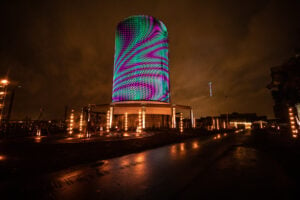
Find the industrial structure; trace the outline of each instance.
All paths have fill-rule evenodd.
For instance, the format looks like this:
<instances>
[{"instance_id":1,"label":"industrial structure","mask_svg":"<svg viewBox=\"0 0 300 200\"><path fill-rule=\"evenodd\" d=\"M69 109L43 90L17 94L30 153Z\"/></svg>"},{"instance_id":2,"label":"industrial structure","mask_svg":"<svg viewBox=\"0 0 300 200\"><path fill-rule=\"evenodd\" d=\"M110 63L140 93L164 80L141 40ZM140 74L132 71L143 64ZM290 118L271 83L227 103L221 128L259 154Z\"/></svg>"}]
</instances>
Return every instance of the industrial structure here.
<instances>
[{"instance_id":1,"label":"industrial structure","mask_svg":"<svg viewBox=\"0 0 300 200\"><path fill-rule=\"evenodd\" d=\"M5 105L6 103L7 89L9 82L7 79L4 79L0 80L0 126L5 119L6 115Z\"/></svg>"},{"instance_id":2,"label":"industrial structure","mask_svg":"<svg viewBox=\"0 0 300 200\"><path fill-rule=\"evenodd\" d=\"M172 104L170 100L169 58L168 57L168 33L165 25L160 21L151 16L137 15L139 16L132 16L120 22L117 26L115 41L114 70L113 74L112 103L101 105L90 105L84 108L86 123L89 128L94 124L99 124L100 128L105 128L108 133L110 129L134 130L140 133L143 129L152 128L179 128L183 131L182 121L184 116L189 116L190 120L189 127L194 127L194 120L192 108L187 106Z\"/></svg>"},{"instance_id":3,"label":"industrial structure","mask_svg":"<svg viewBox=\"0 0 300 200\"><path fill-rule=\"evenodd\" d=\"M277 66L271 68L271 75L272 81L267 87L271 92L274 102L275 103L273 107L275 116L282 125L289 124L290 129L293 135L293 137L297 137L299 131L300 125L299 117L300 109L300 69L299 71L300 65L300 51L296 51L295 55L281 65Z\"/></svg>"},{"instance_id":4,"label":"industrial structure","mask_svg":"<svg viewBox=\"0 0 300 200\"><path fill-rule=\"evenodd\" d=\"M219 116L205 117L197 119L197 125L200 127L204 127L209 130L213 130L230 129L234 128L237 129L251 129L253 125L254 124L258 123L260 126L260 128L266 127L265 126L267 122L267 117L265 116L259 116L258 117L256 113L240 113L235 112L231 113L221 114Z\"/></svg>"}]
</instances>

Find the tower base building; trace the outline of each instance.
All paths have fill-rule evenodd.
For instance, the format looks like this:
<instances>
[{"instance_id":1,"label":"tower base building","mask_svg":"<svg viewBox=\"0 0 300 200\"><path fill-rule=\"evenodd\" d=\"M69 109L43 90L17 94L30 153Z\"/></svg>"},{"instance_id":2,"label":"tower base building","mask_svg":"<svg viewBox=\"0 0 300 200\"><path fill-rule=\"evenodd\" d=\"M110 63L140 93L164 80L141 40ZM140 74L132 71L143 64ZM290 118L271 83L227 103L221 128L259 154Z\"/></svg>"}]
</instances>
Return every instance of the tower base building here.
<instances>
[{"instance_id":1,"label":"tower base building","mask_svg":"<svg viewBox=\"0 0 300 200\"><path fill-rule=\"evenodd\" d=\"M194 127L194 123L193 112L192 108L189 106L178 105L160 102L136 101L128 101L126 102L120 102L108 104L96 105L90 105L89 109L89 115L95 115L91 118L98 122L99 126L112 130L117 129L127 131L135 131L138 129L148 129L179 128L180 124L180 116L183 112L185 116L189 116L189 123L185 123L185 127Z\"/></svg>"}]
</instances>

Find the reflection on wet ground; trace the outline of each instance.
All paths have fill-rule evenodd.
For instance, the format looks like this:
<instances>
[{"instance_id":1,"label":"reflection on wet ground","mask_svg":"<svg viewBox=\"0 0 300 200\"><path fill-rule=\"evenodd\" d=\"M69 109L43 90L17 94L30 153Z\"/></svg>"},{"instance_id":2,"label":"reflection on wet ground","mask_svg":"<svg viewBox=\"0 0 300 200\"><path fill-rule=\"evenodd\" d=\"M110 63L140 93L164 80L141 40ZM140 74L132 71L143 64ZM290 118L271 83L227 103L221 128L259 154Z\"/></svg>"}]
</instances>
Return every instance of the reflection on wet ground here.
<instances>
[{"instance_id":1,"label":"reflection on wet ground","mask_svg":"<svg viewBox=\"0 0 300 200\"><path fill-rule=\"evenodd\" d=\"M289 185L289 181L277 163L275 163L263 154L254 149L243 146L243 142L247 137L239 133L228 134L219 134L206 140L192 139L184 142L124 156L112 159L99 161L86 165L77 166L72 168L48 175L41 180L34 180L30 183L24 183L23 185L27 186L27 195L38 194L39 199L192 199L209 198L227 196L233 197L235 189L242 190L242 186L247 188L247 192L254 190L258 187L264 189L267 185L271 188L282 188Z\"/></svg>"},{"instance_id":2,"label":"reflection on wet ground","mask_svg":"<svg viewBox=\"0 0 300 200\"><path fill-rule=\"evenodd\" d=\"M174 189L182 187L201 167L197 168L194 165L199 162L198 157L201 152L202 146L213 141L212 138L202 141L198 139L194 139L184 142L143 152L124 156L117 158L97 162L89 166L84 166L68 171L64 171L51 175L50 180L60 187L54 189L53 193L57 199L83 199L91 197L95 198L100 197L103 199L130 199L141 198L146 199L158 195L167 197L174 192ZM164 194L155 193L164 189ZM185 175L185 172L190 173L189 175ZM85 183L89 185L86 189Z\"/></svg>"},{"instance_id":3,"label":"reflection on wet ground","mask_svg":"<svg viewBox=\"0 0 300 200\"><path fill-rule=\"evenodd\" d=\"M90 135L84 134L80 134L67 135L63 134L59 135L58 134L54 135L37 135L25 137L19 137L0 139L0 143L84 143L100 141L108 141L123 140L127 140L140 138L149 137L154 135L154 132L144 132L138 135L137 134L133 132L123 133L119 133L111 132L113 133L97 134Z\"/></svg>"},{"instance_id":4,"label":"reflection on wet ground","mask_svg":"<svg viewBox=\"0 0 300 200\"><path fill-rule=\"evenodd\" d=\"M263 153L253 148L245 146L239 142L232 146L219 157L214 164L203 173L197 175L188 187L183 190L178 199L200 199L198 198L206 199L208 198L213 199L222 198L234 199L239 196L245 199L279 199L277 198L286 199L291 198L294 184L281 167L280 164ZM202 192L199 192L199 188L203 188Z\"/></svg>"},{"instance_id":5,"label":"reflection on wet ground","mask_svg":"<svg viewBox=\"0 0 300 200\"><path fill-rule=\"evenodd\" d=\"M2 155L0 155L0 161L2 161L6 159L6 156Z\"/></svg>"}]
</instances>

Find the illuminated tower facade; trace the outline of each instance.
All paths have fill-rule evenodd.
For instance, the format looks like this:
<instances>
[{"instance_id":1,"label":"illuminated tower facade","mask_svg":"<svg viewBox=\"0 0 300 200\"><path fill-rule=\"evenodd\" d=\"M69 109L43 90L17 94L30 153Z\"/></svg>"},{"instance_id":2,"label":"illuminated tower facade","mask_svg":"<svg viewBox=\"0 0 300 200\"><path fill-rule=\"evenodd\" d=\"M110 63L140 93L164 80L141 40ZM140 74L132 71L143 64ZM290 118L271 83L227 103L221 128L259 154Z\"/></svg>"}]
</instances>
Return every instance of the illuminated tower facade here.
<instances>
[{"instance_id":1,"label":"illuminated tower facade","mask_svg":"<svg viewBox=\"0 0 300 200\"><path fill-rule=\"evenodd\" d=\"M138 15L132 16L121 21L117 26L115 36L115 43L114 66L112 94L112 101L110 104L94 105L88 112L98 113L107 113L106 117L103 116L99 126L104 126L106 123L106 130L107 134L116 130L123 130L125 136L135 132L139 137L146 129L167 128L179 129L179 119L176 113L181 113L181 119L187 119L190 114L191 123L190 127L194 127L193 112L190 106L171 104L170 101L169 61L168 54L168 34L166 26L160 21L151 16ZM181 125L182 127L181 132L183 132L183 127L189 126L182 121Z\"/></svg>"},{"instance_id":2,"label":"illuminated tower facade","mask_svg":"<svg viewBox=\"0 0 300 200\"><path fill-rule=\"evenodd\" d=\"M151 16L138 15L130 17L122 21L118 24L116 32L115 45L114 70L113 81L112 102L135 101L155 101L169 103L170 99L170 95L168 51L168 35L166 27L162 22Z\"/></svg>"}]
</instances>

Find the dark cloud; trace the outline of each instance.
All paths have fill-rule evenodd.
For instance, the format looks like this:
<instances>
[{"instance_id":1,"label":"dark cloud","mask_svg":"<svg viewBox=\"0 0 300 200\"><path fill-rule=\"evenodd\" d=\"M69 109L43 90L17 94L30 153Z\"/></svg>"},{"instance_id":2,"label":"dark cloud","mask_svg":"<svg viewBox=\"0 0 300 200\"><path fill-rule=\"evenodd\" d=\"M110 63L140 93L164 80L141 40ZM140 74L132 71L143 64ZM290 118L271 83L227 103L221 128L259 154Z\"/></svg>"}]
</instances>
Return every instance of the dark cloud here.
<instances>
[{"instance_id":1,"label":"dark cloud","mask_svg":"<svg viewBox=\"0 0 300 200\"><path fill-rule=\"evenodd\" d=\"M269 71L270 67L277 65L293 54L293 49L300 46L299 2L295 1L165 1L158 0L148 1L129 1L116 0L107 2L97 1L41 1L21 3L2 2L0 6L1 37L0 46L0 75L4 76L9 68L10 78L20 83L23 87L17 91L13 118L36 117L41 106L45 108L45 118L62 118L65 104L76 108L89 103L107 103L111 101L111 91L113 67L114 43L114 33L117 23L126 17L137 14L145 14L154 16L164 22L168 28L170 43L171 100L175 103L195 106L197 116L216 114L233 111L246 112L255 112L272 116L272 101L270 93L265 87L270 80ZM213 81L213 97L209 97L208 82Z\"/></svg>"}]
</instances>

